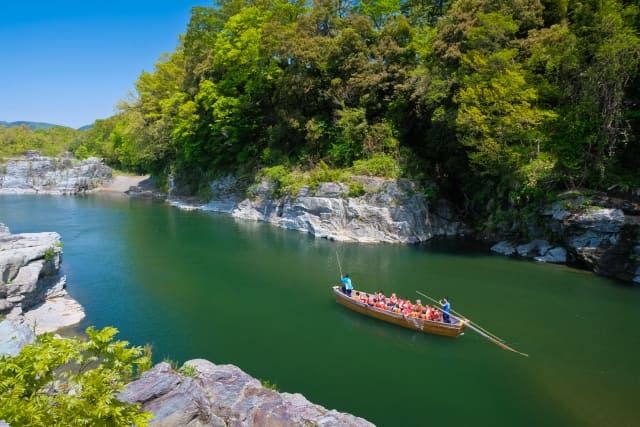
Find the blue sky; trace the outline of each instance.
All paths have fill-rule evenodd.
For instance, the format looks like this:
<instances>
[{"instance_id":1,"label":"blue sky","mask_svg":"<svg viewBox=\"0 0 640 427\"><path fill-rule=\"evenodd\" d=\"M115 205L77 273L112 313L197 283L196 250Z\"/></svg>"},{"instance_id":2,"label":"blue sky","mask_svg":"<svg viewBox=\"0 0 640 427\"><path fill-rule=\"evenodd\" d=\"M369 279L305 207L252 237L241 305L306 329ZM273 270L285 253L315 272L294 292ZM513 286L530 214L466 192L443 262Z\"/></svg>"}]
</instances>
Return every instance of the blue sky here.
<instances>
[{"instance_id":1,"label":"blue sky","mask_svg":"<svg viewBox=\"0 0 640 427\"><path fill-rule=\"evenodd\" d=\"M171 51L176 47L179 35L185 31L192 6L211 5L212 1L184 0L88 0L82 1L60 0L39 1L19 0L4 0L0 13L0 120L13 121L19 120L40 121L76 127L92 123L95 119L107 117L114 113L117 102L127 96L141 71L151 70L161 53Z\"/></svg>"}]
</instances>

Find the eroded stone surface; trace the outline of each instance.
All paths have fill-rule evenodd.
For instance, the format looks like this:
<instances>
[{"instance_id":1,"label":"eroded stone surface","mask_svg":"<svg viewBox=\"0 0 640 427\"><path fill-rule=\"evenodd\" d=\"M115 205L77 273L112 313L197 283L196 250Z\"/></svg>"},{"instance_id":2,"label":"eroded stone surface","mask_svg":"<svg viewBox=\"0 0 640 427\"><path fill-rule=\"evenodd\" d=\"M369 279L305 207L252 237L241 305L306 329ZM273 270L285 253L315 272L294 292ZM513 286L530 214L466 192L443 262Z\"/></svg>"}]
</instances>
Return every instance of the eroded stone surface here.
<instances>
[{"instance_id":1,"label":"eroded stone surface","mask_svg":"<svg viewBox=\"0 0 640 427\"><path fill-rule=\"evenodd\" d=\"M84 317L84 312L79 303L68 296L65 277L60 276L59 271L62 251L60 234L56 233L34 233L12 234L0 223L0 229L5 230L0 236L0 313L16 324L24 324L38 334L53 331L76 324Z\"/></svg>"},{"instance_id":2,"label":"eroded stone surface","mask_svg":"<svg viewBox=\"0 0 640 427\"><path fill-rule=\"evenodd\" d=\"M371 243L383 242L394 243L417 243L439 236L463 236L468 230L456 215L451 204L443 200L429 201L418 189L415 183L407 180L395 180L358 177L367 193L358 197L348 197L348 185L340 183L321 183L315 191L305 187L294 197L278 197L272 184L264 180L252 189L252 198L241 197L235 188L233 178L227 177L210 184L214 199L204 205L187 201L183 198L170 198L169 203L183 209L194 209L226 213L240 219L263 221L285 228L308 233L317 237L340 241L349 241Z\"/></svg>"},{"instance_id":3,"label":"eroded stone surface","mask_svg":"<svg viewBox=\"0 0 640 427\"><path fill-rule=\"evenodd\" d=\"M159 426L297 426L303 425L360 427L373 426L370 422L352 415L325 408L310 402L300 394L279 393L262 386L260 382L233 365L216 365L206 360L196 359L185 363L192 375L187 376L174 370L166 363L160 363L143 375L140 379L129 384L119 396L120 400L132 403L140 403L145 410L151 411L155 416L150 425Z\"/></svg>"},{"instance_id":4,"label":"eroded stone surface","mask_svg":"<svg viewBox=\"0 0 640 427\"><path fill-rule=\"evenodd\" d=\"M598 274L623 280L640 282L640 208L640 204L627 200L598 195L590 197L572 195L552 204L542 211L545 233L550 235L556 245L553 247L544 240L535 240L517 246L516 251L509 252L507 242L500 242L494 246L507 256L514 254L544 262L568 263L592 270ZM543 230L538 230L535 234L541 235Z\"/></svg>"},{"instance_id":5,"label":"eroded stone surface","mask_svg":"<svg viewBox=\"0 0 640 427\"><path fill-rule=\"evenodd\" d=\"M0 176L0 194L75 194L95 189L112 179L112 170L95 157L80 161L72 158L52 158L40 156L36 154L25 158L10 159L3 165L3 172Z\"/></svg>"}]
</instances>

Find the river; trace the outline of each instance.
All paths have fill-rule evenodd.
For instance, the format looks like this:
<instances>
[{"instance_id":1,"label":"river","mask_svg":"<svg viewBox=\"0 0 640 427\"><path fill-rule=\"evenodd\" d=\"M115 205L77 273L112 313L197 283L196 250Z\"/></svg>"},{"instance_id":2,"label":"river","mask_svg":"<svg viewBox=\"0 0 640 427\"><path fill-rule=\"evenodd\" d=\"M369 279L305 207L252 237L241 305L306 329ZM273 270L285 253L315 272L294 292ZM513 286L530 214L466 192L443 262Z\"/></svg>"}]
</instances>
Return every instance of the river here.
<instances>
[{"instance_id":1,"label":"river","mask_svg":"<svg viewBox=\"0 0 640 427\"><path fill-rule=\"evenodd\" d=\"M280 391L299 392L315 403L359 415L381 426L468 426L636 426L640 420L637 394L640 389L640 288L619 284L584 271L499 257L464 242L444 241L418 246L340 244L259 223L235 220L227 216L183 211L156 202L132 200L122 196L93 195L84 197L0 196L0 219L14 232L58 231L64 242L63 271L67 275L70 293L86 308L87 316L81 327L115 325L120 331L120 337L138 345L151 342L156 360L168 358L182 362L194 358L205 358L217 363L233 363L255 377L275 383ZM335 303L329 288L339 277L336 249L356 288L391 291L414 298L418 289L438 297L447 296L455 308L530 355L529 359L504 351L469 331L456 339L419 334L353 313Z\"/></svg>"}]
</instances>

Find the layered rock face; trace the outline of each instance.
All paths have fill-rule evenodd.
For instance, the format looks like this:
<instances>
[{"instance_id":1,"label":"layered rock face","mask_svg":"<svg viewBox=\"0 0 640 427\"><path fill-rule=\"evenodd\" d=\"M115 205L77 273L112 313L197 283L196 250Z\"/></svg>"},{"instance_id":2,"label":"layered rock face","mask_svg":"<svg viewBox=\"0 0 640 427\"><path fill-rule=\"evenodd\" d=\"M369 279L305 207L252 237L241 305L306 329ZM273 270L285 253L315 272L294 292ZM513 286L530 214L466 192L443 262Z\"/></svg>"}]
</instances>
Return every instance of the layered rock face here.
<instances>
[{"instance_id":1,"label":"layered rock face","mask_svg":"<svg viewBox=\"0 0 640 427\"><path fill-rule=\"evenodd\" d=\"M0 314L15 325L5 325L5 329L0 328L0 331L20 330L19 325L26 325L37 333L49 332L78 323L85 316L81 305L67 295L65 278L59 272L62 251L59 233L35 233L11 234L6 226L0 224Z\"/></svg>"},{"instance_id":2,"label":"layered rock face","mask_svg":"<svg viewBox=\"0 0 640 427\"><path fill-rule=\"evenodd\" d=\"M80 161L70 158L55 158L43 157L36 154L31 154L24 158L10 159L0 167L0 194L75 194L90 191L102 185L112 179L112 170L95 157Z\"/></svg>"},{"instance_id":3,"label":"layered rock face","mask_svg":"<svg viewBox=\"0 0 640 427\"><path fill-rule=\"evenodd\" d=\"M542 213L543 222L547 231L556 245L551 245L545 240L535 240L524 245L503 241L493 246L491 250L506 255L517 255L533 258L540 261L557 262L564 262L590 269L600 275L640 283L640 204L626 200L599 195L589 198L580 196L566 198L547 207ZM525 247L531 249L527 251L521 250Z\"/></svg>"},{"instance_id":4,"label":"layered rock face","mask_svg":"<svg viewBox=\"0 0 640 427\"><path fill-rule=\"evenodd\" d=\"M374 425L363 419L348 414L326 409L310 402L300 394L279 393L262 386L260 382L233 365L217 365L205 360L197 359L186 362L180 372L176 372L166 363L160 363L144 374L140 379L129 384L119 397L121 401L132 403L140 403L144 409L154 414L152 426L295 426L313 425L320 426L368 427Z\"/></svg>"},{"instance_id":5,"label":"layered rock face","mask_svg":"<svg viewBox=\"0 0 640 427\"><path fill-rule=\"evenodd\" d=\"M361 177L357 178L365 190L364 196L349 197L349 187L341 183L322 183L316 189L304 188L294 197L278 197L272 184L264 181L251 190L252 196L248 198L237 191L235 179L228 177L212 182L211 187L213 199L205 204L190 203L179 197L169 197L169 203L182 208L228 213L237 218L269 222L283 228L296 230L332 240L372 243L377 242L400 243L417 243L439 236L461 236L467 232L466 226L457 218L451 205L442 199L432 204L419 190L415 183L407 180L395 180Z\"/></svg>"}]
</instances>

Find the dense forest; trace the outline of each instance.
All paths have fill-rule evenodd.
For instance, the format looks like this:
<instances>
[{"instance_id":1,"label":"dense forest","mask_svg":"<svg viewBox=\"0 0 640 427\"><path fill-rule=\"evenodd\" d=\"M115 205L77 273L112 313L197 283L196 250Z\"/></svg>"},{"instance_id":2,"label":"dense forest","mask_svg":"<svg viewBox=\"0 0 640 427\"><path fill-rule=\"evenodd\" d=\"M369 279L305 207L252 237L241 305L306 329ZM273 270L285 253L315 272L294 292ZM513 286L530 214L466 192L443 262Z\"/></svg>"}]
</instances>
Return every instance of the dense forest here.
<instances>
[{"instance_id":1,"label":"dense forest","mask_svg":"<svg viewBox=\"0 0 640 427\"><path fill-rule=\"evenodd\" d=\"M7 126L0 124L0 159L10 157L22 155L29 150L35 150L44 155L53 156L57 156L69 151L75 151L82 143L83 132L71 128L60 126L41 127L33 128L27 125L11 126Z\"/></svg>"},{"instance_id":2,"label":"dense forest","mask_svg":"<svg viewBox=\"0 0 640 427\"><path fill-rule=\"evenodd\" d=\"M214 7L194 7L191 19L176 51L161 57L153 72L143 72L136 84L136 95L122 103L118 115L97 121L79 146L82 154L98 154L117 167L150 172L161 178L172 172L195 193L217 174L232 173L250 180L265 175L277 180L284 189L309 179L342 179L350 174L408 177L426 184L476 219L542 202L565 189L616 189L620 191L640 187L640 37L639 0L372 0L350 1L222 0Z\"/></svg>"}]
</instances>

